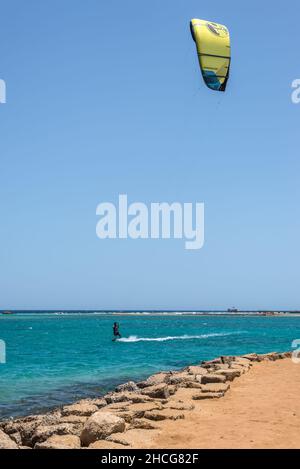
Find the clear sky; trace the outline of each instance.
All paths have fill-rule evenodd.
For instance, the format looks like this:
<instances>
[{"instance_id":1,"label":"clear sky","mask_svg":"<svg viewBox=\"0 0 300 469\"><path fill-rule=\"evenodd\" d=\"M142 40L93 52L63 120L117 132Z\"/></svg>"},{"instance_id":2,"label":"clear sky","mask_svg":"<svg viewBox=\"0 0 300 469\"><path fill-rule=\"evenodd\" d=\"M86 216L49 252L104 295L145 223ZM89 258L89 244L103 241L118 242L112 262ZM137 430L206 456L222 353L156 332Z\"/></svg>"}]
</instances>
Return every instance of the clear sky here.
<instances>
[{"instance_id":1,"label":"clear sky","mask_svg":"<svg viewBox=\"0 0 300 469\"><path fill-rule=\"evenodd\" d=\"M7 103L0 108L0 308L35 309L114 309L181 309L226 308L234 305L241 308L300 308L299 269L299 197L299 130L300 106L291 103L291 82L300 76L299 51L299 2L251 1L240 4L235 0L207 2L175 0L108 0L50 0L7 0L1 2L0 55L0 76L7 84ZM130 202L204 202L206 211L205 247L198 251L186 251L182 240L99 240L96 236L96 206L103 201L117 202L118 194L127 193ZM227 24L232 36L232 71L227 93L214 92L205 87L200 76L195 47L189 32L189 20L196 17Z\"/></svg>"}]
</instances>

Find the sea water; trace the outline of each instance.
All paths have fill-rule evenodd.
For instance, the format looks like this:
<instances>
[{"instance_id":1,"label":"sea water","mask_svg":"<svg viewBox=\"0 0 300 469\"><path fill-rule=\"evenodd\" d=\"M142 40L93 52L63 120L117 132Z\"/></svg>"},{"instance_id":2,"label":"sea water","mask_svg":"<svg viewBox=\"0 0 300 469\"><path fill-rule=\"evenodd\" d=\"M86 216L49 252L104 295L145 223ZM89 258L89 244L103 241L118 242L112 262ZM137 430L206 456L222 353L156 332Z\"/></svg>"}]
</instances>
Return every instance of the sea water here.
<instances>
[{"instance_id":1,"label":"sea water","mask_svg":"<svg viewBox=\"0 0 300 469\"><path fill-rule=\"evenodd\" d=\"M101 313L50 313L23 313L0 316L0 340L4 341L6 346L6 363L0 363L0 418L30 414L38 412L82 398L102 395L126 380L140 380L155 372L179 368L221 355L237 355L252 352L260 353L291 350L292 341L300 338L300 317L266 317L229 315L225 316L190 314L136 314L123 316ZM119 322L122 339L112 342L112 328L114 320Z\"/></svg>"}]
</instances>

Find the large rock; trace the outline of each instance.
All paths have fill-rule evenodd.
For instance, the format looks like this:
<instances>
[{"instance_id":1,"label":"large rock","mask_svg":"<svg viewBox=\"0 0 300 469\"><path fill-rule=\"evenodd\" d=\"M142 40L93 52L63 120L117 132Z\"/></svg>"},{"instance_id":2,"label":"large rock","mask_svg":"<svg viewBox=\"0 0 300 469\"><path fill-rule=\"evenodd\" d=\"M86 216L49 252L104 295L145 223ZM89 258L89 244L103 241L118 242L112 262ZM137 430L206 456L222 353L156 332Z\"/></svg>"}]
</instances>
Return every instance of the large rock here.
<instances>
[{"instance_id":1,"label":"large rock","mask_svg":"<svg viewBox=\"0 0 300 469\"><path fill-rule=\"evenodd\" d=\"M39 422L41 422L41 416L37 416L31 417L32 416L22 419L13 419L2 422L0 426L3 431L8 434L12 434L18 432L22 429L24 425L29 424L33 424L38 425Z\"/></svg>"},{"instance_id":2,"label":"large rock","mask_svg":"<svg viewBox=\"0 0 300 469\"><path fill-rule=\"evenodd\" d=\"M279 359L280 357L278 353L276 352L271 352L269 353L268 353L261 355L262 358L266 360L273 361L275 361Z\"/></svg>"},{"instance_id":3,"label":"large rock","mask_svg":"<svg viewBox=\"0 0 300 469\"><path fill-rule=\"evenodd\" d=\"M253 363L252 362L248 362L248 364L244 364L237 362L238 363L234 363L231 368L233 369L237 369L239 366L244 372L244 373L248 372L250 370L253 365Z\"/></svg>"},{"instance_id":4,"label":"large rock","mask_svg":"<svg viewBox=\"0 0 300 469\"><path fill-rule=\"evenodd\" d=\"M140 419L134 419L131 424L130 423L129 429L133 429L152 430L159 429L159 427L148 420L138 418Z\"/></svg>"},{"instance_id":5,"label":"large rock","mask_svg":"<svg viewBox=\"0 0 300 469\"><path fill-rule=\"evenodd\" d=\"M107 412L116 411L118 410L123 411L128 410L129 406L133 404L133 402L131 401L122 401L124 402L110 404L108 405L104 408L100 409L102 412Z\"/></svg>"},{"instance_id":6,"label":"large rock","mask_svg":"<svg viewBox=\"0 0 300 469\"><path fill-rule=\"evenodd\" d=\"M58 424L60 420L61 415L59 411L54 412L43 415L30 416L19 419L12 420L3 422L2 427L6 434L16 434L17 432L20 434L23 446L32 446L32 438L34 433L38 426L43 425L51 425Z\"/></svg>"},{"instance_id":7,"label":"large rock","mask_svg":"<svg viewBox=\"0 0 300 469\"><path fill-rule=\"evenodd\" d=\"M259 362L263 360L261 356L255 353L250 353L252 354L247 354L242 357L243 358L244 358L252 362Z\"/></svg>"},{"instance_id":8,"label":"large rock","mask_svg":"<svg viewBox=\"0 0 300 469\"><path fill-rule=\"evenodd\" d=\"M191 381L191 376L189 372L188 371L185 371L181 372L173 373L173 374L169 376L168 381L169 384L174 385L184 386L185 383Z\"/></svg>"},{"instance_id":9,"label":"large rock","mask_svg":"<svg viewBox=\"0 0 300 469\"><path fill-rule=\"evenodd\" d=\"M125 420L126 423L131 423L131 422L133 419L138 417L140 415L136 412L132 411L128 408L124 409L113 409L107 410L105 409L100 411L106 413L108 413L107 412L117 416Z\"/></svg>"},{"instance_id":10,"label":"large rock","mask_svg":"<svg viewBox=\"0 0 300 469\"><path fill-rule=\"evenodd\" d=\"M202 367L203 366L190 366L186 368L186 370L188 373L188 374L196 376L198 375L201 376L207 374L207 369Z\"/></svg>"},{"instance_id":11,"label":"large rock","mask_svg":"<svg viewBox=\"0 0 300 469\"><path fill-rule=\"evenodd\" d=\"M14 441L6 434L1 430L0 431L0 449L18 449L18 446L16 442Z\"/></svg>"},{"instance_id":12,"label":"large rock","mask_svg":"<svg viewBox=\"0 0 300 469\"><path fill-rule=\"evenodd\" d=\"M84 426L80 437L83 446L88 446L95 441L107 438L110 435L114 433L121 433L125 431L125 420L111 413L109 413L98 411L89 418Z\"/></svg>"},{"instance_id":13,"label":"large rock","mask_svg":"<svg viewBox=\"0 0 300 469\"><path fill-rule=\"evenodd\" d=\"M58 411L51 413L42 415L38 415L28 416L23 418L15 419L8 420L1 423L1 427L5 433L10 434L20 431L27 426L30 427L35 427L42 424L54 424L58 423L61 415L62 414Z\"/></svg>"},{"instance_id":14,"label":"large rock","mask_svg":"<svg viewBox=\"0 0 300 469\"><path fill-rule=\"evenodd\" d=\"M79 436L81 432L83 426L82 424L60 423L61 424L45 426L46 425L38 426L32 437L31 444L30 446L45 441L53 435L74 435Z\"/></svg>"},{"instance_id":15,"label":"large rock","mask_svg":"<svg viewBox=\"0 0 300 469\"><path fill-rule=\"evenodd\" d=\"M22 446L22 440L21 436L19 432L14 432L16 433L13 433L9 435L12 440L15 441L16 444L20 446Z\"/></svg>"},{"instance_id":16,"label":"large rock","mask_svg":"<svg viewBox=\"0 0 300 469\"><path fill-rule=\"evenodd\" d=\"M105 396L105 400L106 400L108 404L120 403L124 402L129 401L136 403L141 403L146 402L150 400L150 398L145 395L135 393L127 392L118 393L114 392L116 393L110 393Z\"/></svg>"},{"instance_id":17,"label":"large rock","mask_svg":"<svg viewBox=\"0 0 300 469\"><path fill-rule=\"evenodd\" d=\"M162 373L157 373L149 377L144 381L137 383L137 386L140 388L144 388L150 386L159 385L157 384L167 383L170 375L170 373L164 372L160 372Z\"/></svg>"},{"instance_id":18,"label":"large rock","mask_svg":"<svg viewBox=\"0 0 300 469\"><path fill-rule=\"evenodd\" d=\"M168 385L168 389L169 393L170 396L174 395L177 391L179 386L177 385Z\"/></svg>"},{"instance_id":19,"label":"large rock","mask_svg":"<svg viewBox=\"0 0 300 469\"><path fill-rule=\"evenodd\" d=\"M115 415L124 419L126 423L131 423L134 419L141 418L143 417L146 411L157 410L162 410L163 406L158 402L153 401L153 402L137 404L132 404L123 409L110 409L110 413L111 412Z\"/></svg>"},{"instance_id":20,"label":"large rock","mask_svg":"<svg viewBox=\"0 0 300 469\"><path fill-rule=\"evenodd\" d=\"M237 369L229 369L227 370L217 370L216 369L215 374L218 375L225 377L225 380L228 381L232 381L236 378L240 376L241 376L242 373L241 370Z\"/></svg>"},{"instance_id":21,"label":"large rock","mask_svg":"<svg viewBox=\"0 0 300 469\"><path fill-rule=\"evenodd\" d=\"M212 360L203 362L201 367L207 368L205 369L214 371L213 370L230 368L232 364L236 361L237 357L231 356L222 356Z\"/></svg>"},{"instance_id":22,"label":"large rock","mask_svg":"<svg viewBox=\"0 0 300 469\"><path fill-rule=\"evenodd\" d=\"M142 418L146 412L152 411L163 410L163 406L161 404L154 402L148 402L150 403L138 404L133 404L129 407L129 411L131 412L133 419ZM122 418L122 414L118 414L121 416Z\"/></svg>"},{"instance_id":23,"label":"large rock","mask_svg":"<svg viewBox=\"0 0 300 469\"><path fill-rule=\"evenodd\" d=\"M184 384L186 388L188 388L201 389L202 385L201 386L200 381L196 381L190 380L192 381L186 381Z\"/></svg>"},{"instance_id":24,"label":"large rock","mask_svg":"<svg viewBox=\"0 0 300 469\"><path fill-rule=\"evenodd\" d=\"M104 398L91 398L89 399L83 399L77 402L77 404L88 404L97 406L98 408L102 408L106 406L108 404Z\"/></svg>"},{"instance_id":25,"label":"large rock","mask_svg":"<svg viewBox=\"0 0 300 469\"><path fill-rule=\"evenodd\" d=\"M202 376L201 379L201 384L214 383L223 383L226 381L226 377L221 374L213 374L209 373L207 374Z\"/></svg>"},{"instance_id":26,"label":"large rock","mask_svg":"<svg viewBox=\"0 0 300 469\"><path fill-rule=\"evenodd\" d=\"M98 411L99 410L97 406L93 404L82 403L78 403L76 404L70 405L63 407L62 411L61 413L63 417L72 415L79 416L89 416Z\"/></svg>"},{"instance_id":27,"label":"large rock","mask_svg":"<svg viewBox=\"0 0 300 469\"><path fill-rule=\"evenodd\" d=\"M116 392L124 392L128 391L130 392L134 392L138 393L139 392L139 388L135 382L131 381L128 382L123 384L122 384L118 386L117 385Z\"/></svg>"},{"instance_id":28,"label":"large rock","mask_svg":"<svg viewBox=\"0 0 300 469\"><path fill-rule=\"evenodd\" d=\"M147 411L156 410L162 410L163 408L159 401L149 401L151 402L143 403L138 403L132 404L127 408L130 410L136 412L141 412L143 413Z\"/></svg>"},{"instance_id":29,"label":"large rock","mask_svg":"<svg viewBox=\"0 0 300 469\"><path fill-rule=\"evenodd\" d=\"M37 422L28 422L23 425L19 427L19 432L21 436L22 444L24 446L32 446L32 439L37 427L41 424L41 420Z\"/></svg>"},{"instance_id":30,"label":"large rock","mask_svg":"<svg viewBox=\"0 0 300 469\"><path fill-rule=\"evenodd\" d=\"M185 417L183 413L182 412L176 411L170 409L166 409L162 411L155 411L145 412L144 417L146 419L155 421L170 420L175 420L184 419Z\"/></svg>"},{"instance_id":31,"label":"large rock","mask_svg":"<svg viewBox=\"0 0 300 469\"><path fill-rule=\"evenodd\" d=\"M141 393L151 398L166 399L168 399L170 396L169 390L167 385L163 383L152 386L147 387L142 390Z\"/></svg>"},{"instance_id":32,"label":"large rock","mask_svg":"<svg viewBox=\"0 0 300 469\"><path fill-rule=\"evenodd\" d=\"M234 356L221 356L220 359L221 357L221 361L224 365L225 364L231 365L230 364L235 361L236 357Z\"/></svg>"},{"instance_id":33,"label":"large rock","mask_svg":"<svg viewBox=\"0 0 300 469\"><path fill-rule=\"evenodd\" d=\"M37 443L35 446L35 449L80 449L81 445L80 439L78 436L72 435L54 435L50 437L45 441L41 443Z\"/></svg>"},{"instance_id":34,"label":"large rock","mask_svg":"<svg viewBox=\"0 0 300 469\"><path fill-rule=\"evenodd\" d=\"M245 366L247 368L252 366L252 365L251 361L246 358L240 357L236 357L234 363L235 364L239 364Z\"/></svg>"},{"instance_id":35,"label":"large rock","mask_svg":"<svg viewBox=\"0 0 300 469\"><path fill-rule=\"evenodd\" d=\"M228 391L230 387L231 386L227 383L210 383L208 384L202 385L202 389L201 387L202 392L217 393L224 393Z\"/></svg>"},{"instance_id":36,"label":"large rock","mask_svg":"<svg viewBox=\"0 0 300 469\"><path fill-rule=\"evenodd\" d=\"M64 423L79 424L84 425L88 417L84 416L70 415L68 416L66 416L62 417L60 423Z\"/></svg>"},{"instance_id":37,"label":"large rock","mask_svg":"<svg viewBox=\"0 0 300 469\"><path fill-rule=\"evenodd\" d=\"M217 358L212 360L207 361L203 361L201 365L201 367L208 368L210 368L218 364L222 364L223 363L220 357Z\"/></svg>"}]
</instances>

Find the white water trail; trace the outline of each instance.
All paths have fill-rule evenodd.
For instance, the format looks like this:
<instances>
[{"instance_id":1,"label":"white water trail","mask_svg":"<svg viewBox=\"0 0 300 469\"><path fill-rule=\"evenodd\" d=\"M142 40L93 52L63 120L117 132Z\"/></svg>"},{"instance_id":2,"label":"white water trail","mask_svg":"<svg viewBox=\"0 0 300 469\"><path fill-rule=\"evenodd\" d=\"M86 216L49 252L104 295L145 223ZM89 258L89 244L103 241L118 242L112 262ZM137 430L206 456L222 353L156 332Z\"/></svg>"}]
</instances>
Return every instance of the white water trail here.
<instances>
[{"instance_id":1,"label":"white water trail","mask_svg":"<svg viewBox=\"0 0 300 469\"><path fill-rule=\"evenodd\" d=\"M231 335L239 333L242 333L242 331L238 331L240 332L222 333L216 333L196 335L169 336L154 338L147 338L135 336L130 336L126 338L117 339L117 342L124 342L128 343L139 342L161 342L175 340L185 340L200 339L204 339L212 337L222 337Z\"/></svg>"}]
</instances>

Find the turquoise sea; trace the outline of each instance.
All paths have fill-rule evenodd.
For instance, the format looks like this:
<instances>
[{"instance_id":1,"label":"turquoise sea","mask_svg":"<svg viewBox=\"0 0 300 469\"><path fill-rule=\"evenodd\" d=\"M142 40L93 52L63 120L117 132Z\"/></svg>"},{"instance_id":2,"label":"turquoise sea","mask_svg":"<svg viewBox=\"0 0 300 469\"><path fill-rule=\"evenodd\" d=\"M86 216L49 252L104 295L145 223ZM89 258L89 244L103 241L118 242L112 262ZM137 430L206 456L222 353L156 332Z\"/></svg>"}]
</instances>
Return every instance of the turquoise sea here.
<instances>
[{"instance_id":1,"label":"turquoise sea","mask_svg":"<svg viewBox=\"0 0 300 469\"><path fill-rule=\"evenodd\" d=\"M264 317L227 315L169 314L133 314L129 316L117 316L107 313L62 313L21 313L10 315L0 315L0 340L5 341L6 347L6 364L0 364L0 418L34 413L81 398L103 394L118 384L130 379L138 380L160 370L176 369L221 355L235 355L253 352L286 351L291 349L292 340L300 338L300 317ZM114 321L119 321L122 339L116 342L112 342L112 326Z\"/></svg>"}]
</instances>

